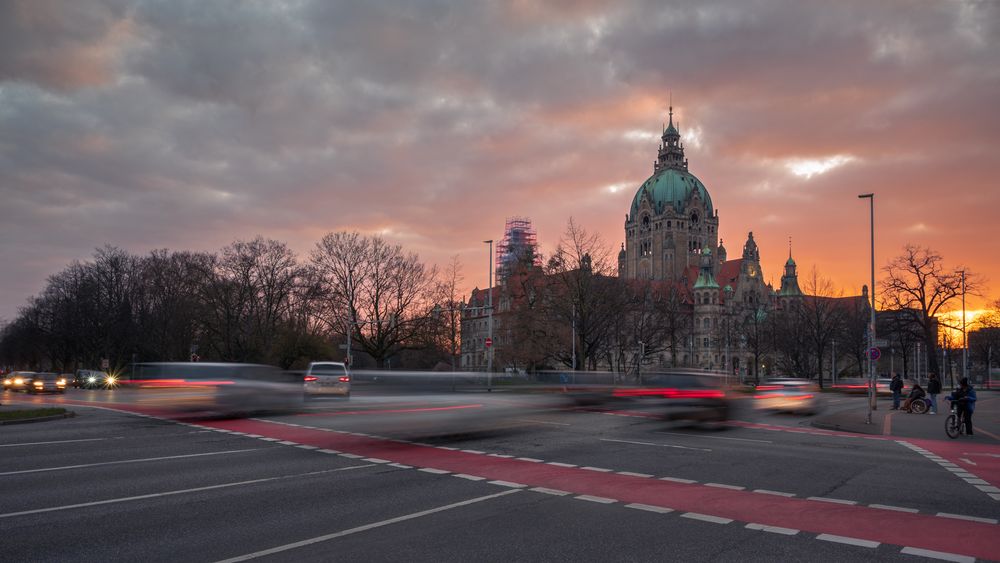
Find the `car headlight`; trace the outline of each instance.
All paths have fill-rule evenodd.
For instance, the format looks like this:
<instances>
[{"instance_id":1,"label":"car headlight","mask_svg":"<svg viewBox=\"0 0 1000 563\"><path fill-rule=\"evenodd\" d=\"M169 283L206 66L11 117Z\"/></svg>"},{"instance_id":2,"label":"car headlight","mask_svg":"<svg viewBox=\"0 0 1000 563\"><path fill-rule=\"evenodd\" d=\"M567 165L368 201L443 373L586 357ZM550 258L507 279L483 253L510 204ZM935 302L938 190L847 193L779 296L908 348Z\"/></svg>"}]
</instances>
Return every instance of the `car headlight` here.
<instances>
[{"instance_id":1,"label":"car headlight","mask_svg":"<svg viewBox=\"0 0 1000 563\"><path fill-rule=\"evenodd\" d=\"M113 376L108 376L106 379L106 384L109 385L115 385L117 382L117 378Z\"/></svg>"},{"instance_id":2,"label":"car headlight","mask_svg":"<svg viewBox=\"0 0 1000 563\"><path fill-rule=\"evenodd\" d=\"M57 385L64 385L66 384L66 380L64 379L59 379L56 381Z\"/></svg>"},{"instance_id":3,"label":"car headlight","mask_svg":"<svg viewBox=\"0 0 1000 563\"><path fill-rule=\"evenodd\" d=\"M34 380L33 385L37 387L41 387L44 386L44 382L40 381L35 381Z\"/></svg>"},{"instance_id":4,"label":"car headlight","mask_svg":"<svg viewBox=\"0 0 1000 563\"><path fill-rule=\"evenodd\" d=\"M87 382L90 383L95 383L96 381L96 377L92 376L90 376L87 378Z\"/></svg>"},{"instance_id":5,"label":"car headlight","mask_svg":"<svg viewBox=\"0 0 1000 563\"><path fill-rule=\"evenodd\" d=\"M20 385L24 383L23 379L19 378L17 378L13 380L15 385Z\"/></svg>"}]
</instances>

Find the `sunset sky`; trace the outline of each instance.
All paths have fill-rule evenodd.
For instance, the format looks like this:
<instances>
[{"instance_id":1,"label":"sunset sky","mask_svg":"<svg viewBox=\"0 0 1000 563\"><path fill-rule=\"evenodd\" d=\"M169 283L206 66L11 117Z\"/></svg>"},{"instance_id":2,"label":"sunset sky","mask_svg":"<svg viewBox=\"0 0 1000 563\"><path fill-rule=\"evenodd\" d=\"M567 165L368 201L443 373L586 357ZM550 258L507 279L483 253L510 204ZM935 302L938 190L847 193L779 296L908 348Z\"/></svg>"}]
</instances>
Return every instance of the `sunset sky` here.
<instances>
[{"instance_id":1,"label":"sunset sky","mask_svg":"<svg viewBox=\"0 0 1000 563\"><path fill-rule=\"evenodd\" d=\"M481 240L501 238L506 216L531 217L544 255L553 250L570 216L616 250L623 239L623 222L636 189L650 174L671 93L692 173L705 183L720 214L720 233L731 256L737 256L750 230L760 245L765 277L778 285L790 237L801 274L813 267L848 293L857 293L869 276L868 204L856 195L876 192L876 257L879 267L909 243L929 246L942 253L949 267L965 266L987 277L986 299L1000 298L1000 3L947 1L822 2L745 0L727 2L493 1L160 1L8 0L0 6L0 318L9 320L50 275L107 243L141 254L156 248L210 250L259 234L288 242L303 258L323 234L340 229L379 233L438 265L460 256L468 288L486 284L487 249Z\"/></svg>"}]
</instances>

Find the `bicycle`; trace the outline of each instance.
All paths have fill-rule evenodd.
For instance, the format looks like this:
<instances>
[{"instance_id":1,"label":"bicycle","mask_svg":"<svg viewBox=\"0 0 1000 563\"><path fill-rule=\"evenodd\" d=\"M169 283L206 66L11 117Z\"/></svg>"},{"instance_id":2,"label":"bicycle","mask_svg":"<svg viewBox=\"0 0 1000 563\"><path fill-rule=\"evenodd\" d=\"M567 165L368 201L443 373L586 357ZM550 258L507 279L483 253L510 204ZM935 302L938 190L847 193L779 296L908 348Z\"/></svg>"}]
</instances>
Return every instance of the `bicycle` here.
<instances>
[{"instance_id":1,"label":"bicycle","mask_svg":"<svg viewBox=\"0 0 1000 563\"><path fill-rule=\"evenodd\" d=\"M965 427L964 422L958 415L956 401L949 401L951 406L950 408L951 414L945 419L945 427L946 433L950 438L955 439L960 435L965 434Z\"/></svg>"}]
</instances>

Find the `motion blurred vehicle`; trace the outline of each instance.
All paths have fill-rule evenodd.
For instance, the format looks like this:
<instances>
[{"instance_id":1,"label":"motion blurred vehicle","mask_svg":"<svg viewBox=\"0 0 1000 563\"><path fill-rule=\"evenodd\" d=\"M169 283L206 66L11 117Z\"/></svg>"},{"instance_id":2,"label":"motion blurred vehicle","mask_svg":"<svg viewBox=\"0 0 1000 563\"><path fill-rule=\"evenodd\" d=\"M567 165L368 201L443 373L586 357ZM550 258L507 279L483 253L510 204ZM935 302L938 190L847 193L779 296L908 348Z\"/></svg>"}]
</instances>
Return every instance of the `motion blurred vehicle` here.
<instances>
[{"instance_id":1,"label":"motion blurred vehicle","mask_svg":"<svg viewBox=\"0 0 1000 563\"><path fill-rule=\"evenodd\" d=\"M349 398L351 390L351 377L344 363L336 362L314 362L309 365L304 377L304 388L306 398L329 395L339 396Z\"/></svg>"},{"instance_id":2,"label":"motion blurred vehicle","mask_svg":"<svg viewBox=\"0 0 1000 563\"><path fill-rule=\"evenodd\" d=\"M3 382L4 390L17 391L27 391L27 386L35 374L35 372L27 371L15 371L5 376Z\"/></svg>"},{"instance_id":3,"label":"motion blurred vehicle","mask_svg":"<svg viewBox=\"0 0 1000 563\"><path fill-rule=\"evenodd\" d=\"M81 369L76 371L74 378L74 386L78 388L89 389L111 389L117 386L118 382L118 378L103 371Z\"/></svg>"},{"instance_id":4,"label":"motion blurred vehicle","mask_svg":"<svg viewBox=\"0 0 1000 563\"><path fill-rule=\"evenodd\" d=\"M273 366L255 364L178 362L174 363L142 363L133 365L131 380L117 382L135 393L135 403L169 413L209 416L245 416L262 412L284 412L300 407L303 399L302 376L286 372Z\"/></svg>"},{"instance_id":5,"label":"motion blurred vehicle","mask_svg":"<svg viewBox=\"0 0 1000 563\"><path fill-rule=\"evenodd\" d=\"M631 399L642 405L651 407L669 421L681 421L719 423L728 420L731 406L725 391L725 376L708 373L676 371L677 372L643 374L640 385L635 387L618 387L611 393L615 399Z\"/></svg>"},{"instance_id":6,"label":"motion blurred vehicle","mask_svg":"<svg viewBox=\"0 0 1000 563\"><path fill-rule=\"evenodd\" d=\"M43 393L65 393L67 381L62 375L55 373L49 373L36 373L32 375L30 381L26 382L27 392L32 394Z\"/></svg>"},{"instance_id":7,"label":"motion blurred vehicle","mask_svg":"<svg viewBox=\"0 0 1000 563\"><path fill-rule=\"evenodd\" d=\"M754 397L754 405L756 409L807 414L815 414L821 410L820 388L816 382L807 379L793 378L772 378L764 381L757 386Z\"/></svg>"}]
</instances>

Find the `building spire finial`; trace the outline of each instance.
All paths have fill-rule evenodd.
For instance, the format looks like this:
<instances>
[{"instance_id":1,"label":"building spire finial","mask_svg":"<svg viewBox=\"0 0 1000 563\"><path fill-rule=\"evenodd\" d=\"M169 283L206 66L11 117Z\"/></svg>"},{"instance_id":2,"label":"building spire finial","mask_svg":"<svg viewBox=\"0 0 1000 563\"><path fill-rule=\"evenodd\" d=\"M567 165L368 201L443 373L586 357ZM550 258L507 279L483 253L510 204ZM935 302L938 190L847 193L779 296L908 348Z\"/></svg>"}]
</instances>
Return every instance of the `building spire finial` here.
<instances>
[{"instance_id":1,"label":"building spire finial","mask_svg":"<svg viewBox=\"0 0 1000 563\"><path fill-rule=\"evenodd\" d=\"M789 259L793 258L792 257L792 237L790 236L788 237L789 255Z\"/></svg>"}]
</instances>

